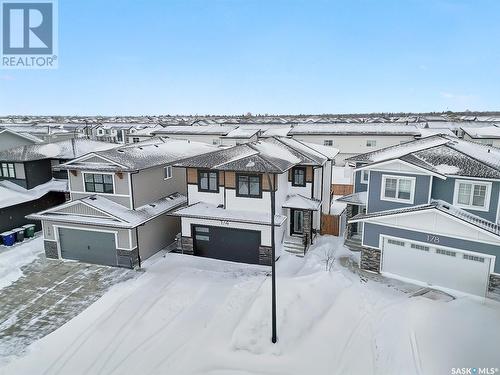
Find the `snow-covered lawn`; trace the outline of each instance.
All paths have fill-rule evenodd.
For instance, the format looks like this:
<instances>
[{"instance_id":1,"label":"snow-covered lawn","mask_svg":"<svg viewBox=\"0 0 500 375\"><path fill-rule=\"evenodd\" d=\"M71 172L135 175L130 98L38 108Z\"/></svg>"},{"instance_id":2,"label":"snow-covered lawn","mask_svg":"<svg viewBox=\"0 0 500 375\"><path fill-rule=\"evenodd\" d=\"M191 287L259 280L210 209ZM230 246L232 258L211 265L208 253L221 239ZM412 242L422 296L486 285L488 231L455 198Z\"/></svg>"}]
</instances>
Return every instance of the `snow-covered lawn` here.
<instances>
[{"instance_id":1,"label":"snow-covered lawn","mask_svg":"<svg viewBox=\"0 0 500 375\"><path fill-rule=\"evenodd\" d=\"M270 281L266 268L173 254L158 255L146 263L146 272L139 277L116 285L88 309L59 329L31 346L28 353L0 370L7 374L259 374L450 374L453 367L500 367L498 340L500 336L500 303L488 300L484 301L470 297L460 297L449 302L421 297L413 297L383 283L367 280L340 265L337 259L331 271L326 271L322 261L327 248L335 247L345 251L334 238L323 237L305 258L284 255L278 263L278 344L270 343Z\"/></svg>"}]
</instances>

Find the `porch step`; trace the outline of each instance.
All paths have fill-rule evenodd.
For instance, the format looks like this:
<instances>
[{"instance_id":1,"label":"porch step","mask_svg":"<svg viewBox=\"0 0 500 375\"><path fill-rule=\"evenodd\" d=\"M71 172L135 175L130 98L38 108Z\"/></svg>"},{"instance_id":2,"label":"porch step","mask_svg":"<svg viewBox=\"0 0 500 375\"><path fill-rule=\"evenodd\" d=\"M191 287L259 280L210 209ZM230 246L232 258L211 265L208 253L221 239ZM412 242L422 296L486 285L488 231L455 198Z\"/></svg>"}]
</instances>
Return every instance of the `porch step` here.
<instances>
[{"instance_id":1,"label":"porch step","mask_svg":"<svg viewBox=\"0 0 500 375\"><path fill-rule=\"evenodd\" d=\"M283 246L284 244L284 250L295 255L300 256L304 256L304 247L301 241L293 241L286 240L288 241L284 241Z\"/></svg>"},{"instance_id":2,"label":"porch step","mask_svg":"<svg viewBox=\"0 0 500 375\"><path fill-rule=\"evenodd\" d=\"M361 251L363 248L360 242L359 241L355 241L348 239L347 238L344 242L344 245L350 249L352 251Z\"/></svg>"}]
</instances>

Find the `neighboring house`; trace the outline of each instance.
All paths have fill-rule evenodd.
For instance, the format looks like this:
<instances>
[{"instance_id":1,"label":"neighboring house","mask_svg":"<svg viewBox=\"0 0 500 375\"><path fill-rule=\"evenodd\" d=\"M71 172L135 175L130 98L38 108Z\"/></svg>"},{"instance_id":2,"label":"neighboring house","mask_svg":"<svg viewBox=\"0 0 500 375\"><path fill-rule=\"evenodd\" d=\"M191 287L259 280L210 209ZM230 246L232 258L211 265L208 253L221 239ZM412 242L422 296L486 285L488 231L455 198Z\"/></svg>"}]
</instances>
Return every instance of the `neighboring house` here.
<instances>
[{"instance_id":1,"label":"neighboring house","mask_svg":"<svg viewBox=\"0 0 500 375\"><path fill-rule=\"evenodd\" d=\"M251 128L245 128L240 126L227 134L221 137L221 146L232 146L246 143L256 141L258 138L259 129Z\"/></svg>"},{"instance_id":2,"label":"neighboring house","mask_svg":"<svg viewBox=\"0 0 500 375\"><path fill-rule=\"evenodd\" d=\"M338 200L347 202L349 223L346 242L351 248L361 250L361 268L392 276L484 296L489 291L500 291L500 235L499 216L500 166L500 149L445 136L433 136L403 144L356 156L346 160L356 166L355 179L355 192Z\"/></svg>"},{"instance_id":3,"label":"neighboring house","mask_svg":"<svg viewBox=\"0 0 500 375\"><path fill-rule=\"evenodd\" d=\"M192 126L167 126L162 129L154 131L153 134L155 135L177 139L181 139L205 143L213 145L221 145L221 138L226 136L231 132L237 128L237 126L231 125L194 125Z\"/></svg>"},{"instance_id":4,"label":"neighboring house","mask_svg":"<svg viewBox=\"0 0 500 375\"><path fill-rule=\"evenodd\" d=\"M40 143L15 147L0 152L0 218L0 231L9 230L30 223L35 223L38 230L41 222L28 220L24 217L34 212L52 207L66 201L67 187L67 174L62 174L57 171L53 171L51 167L83 155L94 149L106 149L115 146L109 144L81 139L47 143Z\"/></svg>"},{"instance_id":5,"label":"neighboring house","mask_svg":"<svg viewBox=\"0 0 500 375\"><path fill-rule=\"evenodd\" d=\"M93 152L67 163L60 165L59 169L68 171L71 200L65 204L31 215L30 219L42 220L46 255L50 258L62 258L115 266L132 267L174 242L177 235L180 231L179 219L167 215L171 210L186 204L186 174L184 170L172 168L173 164L183 159L212 151L214 147L206 144L157 138L147 142L123 146L104 151Z\"/></svg>"},{"instance_id":6,"label":"neighboring house","mask_svg":"<svg viewBox=\"0 0 500 375\"><path fill-rule=\"evenodd\" d=\"M154 126L149 126L142 129L139 129L131 128L128 132L126 139L126 143L137 143L149 140L154 137L153 132L155 131L164 128L160 125L152 125Z\"/></svg>"},{"instance_id":7,"label":"neighboring house","mask_svg":"<svg viewBox=\"0 0 500 375\"><path fill-rule=\"evenodd\" d=\"M332 168L337 149L315 145L287 138L270 138L240 145L192 158L176 164L187 169L188 206L171 214L181 217L182 229L181 250L185 253L233 261L267 265L271 264L271 209L273 190L276 213L274 220L276 251L277 256L282 249L303 255L321 229L321 217L329 214L331 200L330 187Z\"/></svg>"},{"instance_id":8,"label":"neighboring house","mask_svg":"<svg viewBox=\"0 0 500 375\"><path fill-rule=\"evenodd\" d=\"M21 146L33 144L42 143L42 140L34 136L27 134L20 133L10 129L6 128L0 128L0 152L17 146Z\"/></svg>"},{"instance_id":9,"label":"neighboring house","mask_svg":"<svg viewBox=\"0 0 500 375\"><path fill-rule=\"evenodd\" d=\"M500 147L500 127L496 126L488 126L490 127L485 127L471 128L473 127L463 128L462 130L464 134L463 139L496 147Z\"/></svg>"},{"instance_id":10,"label":"neighboring house","mask_svg":"<svg viewBox=\"0 0 500 375\"><path fill-rule=\"evenodd\" d=\"M413 125L378 123L364 123L360 124L352 123L334 123L330 124L299 124L293 127L287 134L295 139L326 146L334 147L339 150L339 154L336 160L338 165L343 165L345 159L360 153L368 152L414 140L416 136L420 136L420 131Z\"/></svg>"}]
</instances>

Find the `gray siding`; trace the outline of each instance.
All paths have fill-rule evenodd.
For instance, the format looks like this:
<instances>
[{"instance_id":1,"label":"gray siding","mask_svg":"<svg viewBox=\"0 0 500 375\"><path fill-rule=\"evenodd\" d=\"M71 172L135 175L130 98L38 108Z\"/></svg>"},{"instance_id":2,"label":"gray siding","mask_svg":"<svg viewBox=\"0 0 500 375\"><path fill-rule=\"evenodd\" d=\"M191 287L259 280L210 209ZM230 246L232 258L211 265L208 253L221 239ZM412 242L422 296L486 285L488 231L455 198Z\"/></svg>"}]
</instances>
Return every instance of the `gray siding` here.
<instances>
[{"instance_id":1,"label":"gray siding","mask_svg":"<svg viewBox=\"0 0 500 375\"><path fill-rule=\"evenodd\" d=\"M427 242L427 236L432 233L414 231L405 229L391 227L370 223L365 223L363 233L363 245L380 248L380 235L385 235L392 236L414 241ZM497 257L494 271L496 273L500 273L500 246L455 238L439 235L438 236L440 240L439 245L431 243L430 245L438 247L440 246L438 245L459 249L476 252L484 254L493 255Z\"/></svg>"},{"instance_id":2,"label":"gray siding","mask_svg":"<svg viewBox=\"0 0 500 375\"><path fill-rule=\"evenodd\" d=\"M139 207L152 202L176 192L186 194L187 190L186 179L186 173L184 168L173 168L173 177L166 180L164 178L164 166L139 171L141 172L132 175L132 180L134 200L134 207Z\"/></svg>"},{"instance_id":3,"label":"gray siding","mask_svg":"<svg viewBox=\"0 0 500 375\"><path fill-rule=\"evenodd\" d=\"M180 219L179 217L171 217L166 215L162 215L148 222L143 226L138 227L139 245L139 252L142 260L144 260L155 254L155 253L173 243L177 234L181 232Z\"/></svg>"},{"instance_id":4,"label":"gray siding","mask_svg":"<svg viewBox=\"0 0 500 375\"><path fill-rule=\"evenodd\" d=\"M453 205L453 201L455 182L455 178L449 178L445 180L434 178L433 182L432 191L432 199L438 199L443 200ZM465 210L474 214L492 222L496 222L497 213L500 190L500 182L496 181L492 183L492 189L491 193L490 206L488 211L480 211L467 209Z\"/></svg>"},{"instance_id":5,"label":"gray siding","mask_svg":"<svg viewBox=\"0 0 500 375\"><path fill-rule=\"evenodd\" d=\"M0 151L2 151L19 146L34 144L34 142L16 135L9 133L0 133Z\"/></svg>"},{"instance_id":6,"label":"gray siding","mask_svg":"<svg viewBox=\"0 0 500 375\"><path fill-rule=\"evenodd\" d=\"M367 212L376 212L412 206L414 205L427 204L429 200L429 186L431 178L430 176L408 174L400 172L396 173L371 171L370 170L369 192L367 208ZM414 177L416 178L414 200L413 204L381 200L382 179L382 175L392 175Z\"/></svg>"}]
</instances>

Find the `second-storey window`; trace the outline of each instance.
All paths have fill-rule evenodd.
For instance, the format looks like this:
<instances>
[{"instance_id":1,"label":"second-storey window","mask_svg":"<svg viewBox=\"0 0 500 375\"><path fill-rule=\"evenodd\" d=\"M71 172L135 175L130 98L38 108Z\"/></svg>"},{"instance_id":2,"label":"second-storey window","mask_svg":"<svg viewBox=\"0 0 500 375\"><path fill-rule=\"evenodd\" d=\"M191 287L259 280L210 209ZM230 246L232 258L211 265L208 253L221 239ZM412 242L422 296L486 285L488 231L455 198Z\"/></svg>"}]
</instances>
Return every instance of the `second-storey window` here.
<instances>
[{"instance_id":1,"label":"second-storey window","mask_svg":"<svg viewBox=\"0 0 500 375\"><path fill-rule=\"evenodd\" d=\"M361 183L365 184L368 183L369 179L369 171L365 170L362 170L361 173Z\"/></svg>"},{"instance_id":2,"label":"second-storey window","mask_svg":"<svg viewBox=\"0 0 500 375\"><path fill-rule=\"evenodd\" d=\"M490 184L488 183L475 182L463 181L457 181L455 188L455 200L454 204L461 207L475 209L487 209L489 204L489 200Z\"/></svg>"},{"instance_id":3,"label":"second-storey window","mask_svg":"<svg viewBox=\"0 0 500 375\"><path fill-rule=\"evenodd\" d=\"M14 178L16 177L15 172L15 168L13 163L2 163L1 166L0 176L8 178Z\"/></svg>"},{"instance_id":4,"label":"second-storey window","mask_svg":"<svg viewBox=\"0 0 500 375\"><path fill-rule=\"evenodd\" d=\"M413 178L394 176L383 176L382 183L382 199L389 200L393 200L411 203L413 200L414 189L414 185L415 179Z\"/></svg>"},{"instance_id":5,"label":"second-storey window","mask_svg":"<svg viewBox=\"0 0 500 375\"><path fill-rule=\"evenodd\" d=\"M292 186L299 186L303 187L306 186L306 168L304 167L294 167L292 170Z\"/></svg>"},{"instance_id":6,"label":"second-storey window","mask_svg":"<svg viewBox=\"0 0 500 375\"><path fill-rule=\"evenodd\" d=\"M262 181L260 175L255 175L237 174L236 176L237 192L236 196L247 197L262 197Z\"/></svg>"},{"instance_id":7,"label":"second-storey window","mask_svg":"<svg viewBox=\"0 0 500 375\"><path fill-rule=\"evenodd\" d=\"M168 166L164 168L164 179L167 180L165 179L170 179L172 176L172 166Z\"/></svg>"},{"instance_id":8,"label":"second-storey window","mask_svg":"<svg viewBox=\"0 0 500 375\"><path fill-rule=\"evenodd\" d=\"M218 184L218 172L214 171L198 171L198 190L204 192L217 192L219 191Z\"/></svg>"},{"instance_id":9,"label":"second-storey window","mask_svg":"<svg viewBox=\"0 0 500 375\"><path fill-rule=\"evenodd\" d=\"M376 140L367 140L366 142L366 146L369 147L375 147L376 145Z\"/></svg>"},{"instance_id":10,"label":"second-storey window","mask_svg":"<svg viewBox=\"0 0 500 375\"><path fill-rule=\"evenodd\" d=\"M140 141L139 137L133 137L132 139L133 143L139 143Z\"/></svg>"},{"instance_id":11,"label":"second-storey window","mask_svg":"<svg viewBox=\"0 0 500 375\"><path fill-rule=\"evenodd\" d=\"M113 180L113 175L107 174L98 174L84 173L85 187L85 191L88 192L103 193L112 194L114 193Z\"/></svg>"},{"instance_id":12,"label":"second-storey window","mask_svg":"<svg viewBox=\"0 0 500 375\"><path fill-rule=\"evenodd\" d=\"M329 139L328 140L324 140L324 146L331 146L329 147L333 146L333 140Z\"/></svg>"}]
</instances>

